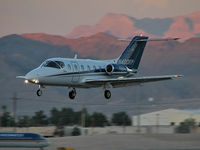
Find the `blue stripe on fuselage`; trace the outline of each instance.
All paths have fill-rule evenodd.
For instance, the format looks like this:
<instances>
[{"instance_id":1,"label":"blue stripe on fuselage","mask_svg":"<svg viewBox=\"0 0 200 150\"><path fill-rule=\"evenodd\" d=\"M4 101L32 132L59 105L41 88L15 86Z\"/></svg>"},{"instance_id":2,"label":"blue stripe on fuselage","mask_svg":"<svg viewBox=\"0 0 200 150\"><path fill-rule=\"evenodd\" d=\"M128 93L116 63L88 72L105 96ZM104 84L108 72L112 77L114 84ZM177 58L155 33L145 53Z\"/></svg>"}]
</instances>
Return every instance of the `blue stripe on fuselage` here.
<instances>
[{"instance_id":1,"label":"blue stripe on fuselage","mask_svg":"<svg viewBox=\"0 0 200 150\"><path fill-rule=\"evenodd\" d=\"M93 73L105 73L107 72L103 69L99 69L95 70L88 71L74 72L62 73L51 75L45 76L48 77L58 76L67 75L77 75L78 73L78 75L82 74Z\"/></svg>"}]
</instances>

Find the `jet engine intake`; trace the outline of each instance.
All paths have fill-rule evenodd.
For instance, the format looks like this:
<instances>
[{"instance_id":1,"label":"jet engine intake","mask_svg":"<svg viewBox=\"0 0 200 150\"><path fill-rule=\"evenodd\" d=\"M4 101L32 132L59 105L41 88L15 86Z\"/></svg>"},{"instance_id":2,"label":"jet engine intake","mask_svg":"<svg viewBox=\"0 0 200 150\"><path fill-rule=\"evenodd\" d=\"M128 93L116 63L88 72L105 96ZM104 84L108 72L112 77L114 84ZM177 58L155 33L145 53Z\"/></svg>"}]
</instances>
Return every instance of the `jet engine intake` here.
<instances>
[{"instance_id":1,"label":"jet engine intake","mask_svg":"<svg viewBox=\"0 0 200 150\"><path fill-rule=\"evenodd\" d=\"M106 66L105 70L108 75L111 75L116 74L114 75L120 74L118 75L123 74L128 74L129 72L128 68L124 65L120 64L110 64Z\"/></svg>"}]
</instances>

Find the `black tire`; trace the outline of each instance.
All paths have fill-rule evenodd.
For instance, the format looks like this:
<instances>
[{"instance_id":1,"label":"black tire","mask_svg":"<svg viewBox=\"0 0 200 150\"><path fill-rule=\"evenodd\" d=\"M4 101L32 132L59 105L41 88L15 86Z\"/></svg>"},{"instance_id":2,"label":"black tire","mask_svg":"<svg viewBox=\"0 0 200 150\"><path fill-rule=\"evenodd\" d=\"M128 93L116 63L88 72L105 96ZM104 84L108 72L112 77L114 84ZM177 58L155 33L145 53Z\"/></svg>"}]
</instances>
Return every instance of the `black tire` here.
<instances>
[{"instance_id":1,"label":"black tire","mask_svg":"<svg viewBox=\"0 0 200 150\"><path fill-rule=\"evenodd\" d=\"M105 90L104 93L104 95L106 99L110 99L111 95L111 92L109 90Z\"/></svg>"},{"instance_id":2,"label":"black tire","mask_svg":"<svg viewBox=\"0 0 200 150\"><path fill-rule=\"evenodd\" d=\"M69 92L69 97L70 99L74 99L76 95L76 91L74 90L73 90Z\"/></svg>"},{"instance_id":3,"label":"black tire","mask_svg":"<svg viewBox=\"0 0 200 150\"><path fill-rule=\"evenodd\" d=\"M42 90L38 89L37 92L37 96L41 96L42 94Z\"/></svg>"}]
</instances>

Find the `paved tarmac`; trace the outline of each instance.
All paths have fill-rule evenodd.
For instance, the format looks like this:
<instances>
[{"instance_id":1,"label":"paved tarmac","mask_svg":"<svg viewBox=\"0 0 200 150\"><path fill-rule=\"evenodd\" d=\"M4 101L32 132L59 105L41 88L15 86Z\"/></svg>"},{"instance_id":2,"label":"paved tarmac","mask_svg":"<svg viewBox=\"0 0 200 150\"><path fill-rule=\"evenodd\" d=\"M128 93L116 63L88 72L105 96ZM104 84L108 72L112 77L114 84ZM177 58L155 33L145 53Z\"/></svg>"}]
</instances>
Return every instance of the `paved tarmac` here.
<instances>
[{"instance_id":1,"label":"paved tarmac","mask_svg":"<svg viewBox=\"0 0 200 150\"><path fill-rule=\"evenodd\" d=\"M153 134L136 134L132 135L102 135L84 136L64 137L48 138L48 139L51 143L52 144L48 147L44 149L46 150L57 150L58 147L74 148L74 150L195 150L200 149L200 134L161 134L157 135ZM1 149L9 150L13 150L16 148L0 148ZM21 149L20 147L20 150L30 150L30 148L28 149Z\"/></svg>"}]
</instances>

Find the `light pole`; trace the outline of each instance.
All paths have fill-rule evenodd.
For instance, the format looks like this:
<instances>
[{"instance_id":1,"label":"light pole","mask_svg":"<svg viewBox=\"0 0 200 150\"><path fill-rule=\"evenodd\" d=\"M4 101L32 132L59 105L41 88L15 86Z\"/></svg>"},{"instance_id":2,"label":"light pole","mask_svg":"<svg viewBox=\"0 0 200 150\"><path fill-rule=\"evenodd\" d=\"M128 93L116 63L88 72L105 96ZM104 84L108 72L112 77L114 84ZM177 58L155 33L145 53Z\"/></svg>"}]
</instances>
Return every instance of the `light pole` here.
<instances>
[{"instance_id":1,"label":"light pole","mask_svg":"<svg viewBox=\"0 0 200 150\"><path fill-rule=\"evenodd\" d=\"M137 109L138 113L137 118L137 132L140 133L141 132L140 125L140 121L141 123L140 118L140 113L139 100L139 95L140 97L139 93L140 94L139 92L140 88L139 90L140 85L139 84L136 88L136 96L137 106L138 104Z\"/></svg>"},{"instance_id":2,"label":"light pole","mask_svg":"<svg viewBox=\"0 0 200 150\"><path fill-rule=\"evenodd\" d=\"M13 116L15 124L14 127L14 132L16 132L17 116L17 101L20 99L16 97L18 96L17 95L15 92L12 98L13 102Z\"/></svg>"},{"instance_id":3,"label":"light pole","mask_svg":"<svg viewBox=\"0 0 200 150\"><path fill-rule=\"evenodd\" d=\"M156 114L156 125L157 133L159 133L159 115L161 114Z\"/></svg>"}]
</instances>

